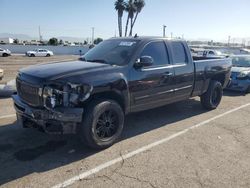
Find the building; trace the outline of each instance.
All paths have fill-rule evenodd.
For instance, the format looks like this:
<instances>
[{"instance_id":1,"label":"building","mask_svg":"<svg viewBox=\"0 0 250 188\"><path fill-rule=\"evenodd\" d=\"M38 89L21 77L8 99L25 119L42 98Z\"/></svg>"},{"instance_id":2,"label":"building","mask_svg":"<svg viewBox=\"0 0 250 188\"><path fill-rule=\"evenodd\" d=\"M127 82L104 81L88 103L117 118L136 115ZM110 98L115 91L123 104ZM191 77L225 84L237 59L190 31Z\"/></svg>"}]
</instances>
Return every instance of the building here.
<instances>
[{"instance_id":1,"label":"building","mask_svg":"<svg viewBox=\"0 0 250 188\"><path fill-rule=\"evenodd\" d=\"M7 38L0 38L0 44L13 44L14 40L14 39L6 37Z\"/></svg>"}]
</instances>

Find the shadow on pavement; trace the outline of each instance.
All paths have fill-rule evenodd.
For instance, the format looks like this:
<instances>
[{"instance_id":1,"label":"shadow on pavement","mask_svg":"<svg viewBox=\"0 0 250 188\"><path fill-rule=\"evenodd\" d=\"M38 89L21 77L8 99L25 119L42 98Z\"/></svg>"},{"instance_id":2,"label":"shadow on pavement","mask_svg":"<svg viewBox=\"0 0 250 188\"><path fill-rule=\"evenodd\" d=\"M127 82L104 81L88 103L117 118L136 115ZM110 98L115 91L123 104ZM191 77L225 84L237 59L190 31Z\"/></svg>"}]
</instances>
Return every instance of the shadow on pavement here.
<instances>
[{"instance_id":1,"label":"shadow on pavement","mask_svg":"<svg viewBox=\"0 0 250 188\"><path fill-rule=\"evenodd\" d=\"M243 96L248 95L244 92L237 91L225 90L224 90L223 93L224 96L234 97L237 96Z\"/></svg>"},{"instance_id":2,"label":"shadow on pavement","mask_svg":"<svg viewBox=\"0 0 250 188\"><path fill-rule=\"evenodd\" d=\"M94 151L84 147L80 142L76 136L63 136L47 135L31 129L24 129L20 127L15 122L12 124L7 124L0 127L0 165L0 185L4 184L23 177L36 172L45 172L83 159L96 153L102 151ZM124 129L121 140L128 139L172 123L195 116L206 112L201 106L199 101L190 98L189 100L173 104L159 108L129 115L126 120Z\"/></svg>"}]
</instances>

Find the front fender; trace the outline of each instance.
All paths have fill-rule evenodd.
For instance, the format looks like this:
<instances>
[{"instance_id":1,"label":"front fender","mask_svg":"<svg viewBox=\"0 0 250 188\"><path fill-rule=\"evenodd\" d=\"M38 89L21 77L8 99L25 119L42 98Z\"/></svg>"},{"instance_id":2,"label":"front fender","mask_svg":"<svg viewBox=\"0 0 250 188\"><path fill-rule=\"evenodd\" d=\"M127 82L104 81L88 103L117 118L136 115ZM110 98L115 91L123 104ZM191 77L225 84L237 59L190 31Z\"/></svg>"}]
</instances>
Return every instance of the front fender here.
<instances>
[{"instance_id":1,"label":"front fender","mask_svg":"<svg viewBox=\"0 0 250 188\"><path fill-rule=\"evenodd\" d=\"M110 97L106 95L109 95L113 97L117 96L122 102L124 106L125 113L129 111L130 98L128 86L128 82L126 77L121 73L112 73L104 77L101 78L103 79L97 79L98 77L99 76L95 77L95 81L93 80L92 79L91 85L93 86L93 90L91 94L92 95L97 95L102 96L102 94L103 94L108 97Z\"/></svg>"}]
</instances>

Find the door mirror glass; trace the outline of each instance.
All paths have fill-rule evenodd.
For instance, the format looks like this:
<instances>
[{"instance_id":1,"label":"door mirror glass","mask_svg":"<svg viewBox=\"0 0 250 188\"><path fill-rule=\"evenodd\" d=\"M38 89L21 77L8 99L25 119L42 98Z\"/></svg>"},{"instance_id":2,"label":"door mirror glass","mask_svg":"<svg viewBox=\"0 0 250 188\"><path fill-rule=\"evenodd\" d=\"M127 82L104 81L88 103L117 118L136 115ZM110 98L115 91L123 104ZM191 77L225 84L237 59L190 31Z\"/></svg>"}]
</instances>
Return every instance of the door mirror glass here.
<instances>
[{"instance_id":1,"label":"door mirror glass","mask_svg":"<svg viewBox=\"0 0 250 188\"><path fill-rule=\"evenodd\" d=\"M139 58L135 64L135 67L138 68L152 66L154 62L153 58L150 56L142 56L140 59Z\"/></svg>"}]
</instances>

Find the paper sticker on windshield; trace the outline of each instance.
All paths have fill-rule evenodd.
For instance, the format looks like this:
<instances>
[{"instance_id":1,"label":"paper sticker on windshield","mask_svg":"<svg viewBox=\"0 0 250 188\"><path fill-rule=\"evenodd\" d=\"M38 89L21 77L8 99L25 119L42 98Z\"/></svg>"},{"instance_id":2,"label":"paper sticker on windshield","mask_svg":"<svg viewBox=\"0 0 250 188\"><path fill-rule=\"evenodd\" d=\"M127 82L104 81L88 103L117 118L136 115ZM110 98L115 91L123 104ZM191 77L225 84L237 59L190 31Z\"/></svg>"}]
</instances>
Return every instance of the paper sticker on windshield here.
<instances>
[{"instance_id":1,"label":"paper sticker on windshield","mask_svg":"<svg viewBox=\"0 0 250 188\"><path fill-rule=\"evenodd\" d=\"M124 42L120 42L119 46L125 46L129 47L136 43L137 42L132 42L122 41Z\"/></svg>"}]
</instances>

